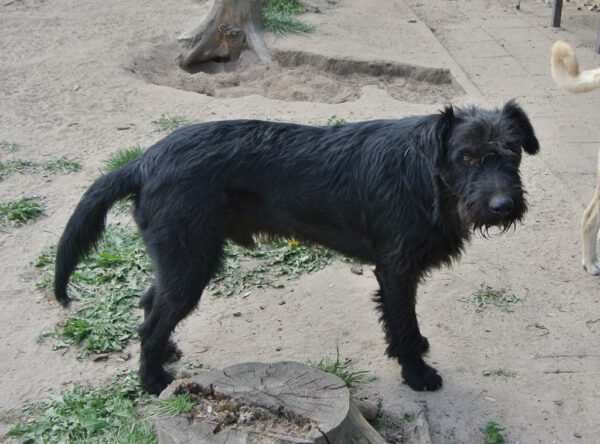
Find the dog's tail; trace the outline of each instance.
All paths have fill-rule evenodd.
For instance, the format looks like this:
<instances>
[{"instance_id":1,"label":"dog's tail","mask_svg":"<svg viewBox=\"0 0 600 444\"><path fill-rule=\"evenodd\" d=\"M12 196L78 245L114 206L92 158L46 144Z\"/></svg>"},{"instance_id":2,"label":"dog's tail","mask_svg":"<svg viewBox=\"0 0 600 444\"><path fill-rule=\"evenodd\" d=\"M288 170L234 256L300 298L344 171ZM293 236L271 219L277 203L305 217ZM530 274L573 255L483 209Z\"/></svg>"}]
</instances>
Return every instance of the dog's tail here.
<instances>
[{"instance_id":1,"label":"dog's tail","mask_svg":"<svg viewBox=\"0 0 600 444\"><path fill-rule=\"evenodd\" d=\"M105 220L108 212L113 203L139 191L141 187L141 174L138 166L141 159L137 159L122 167L107 174L96 180L85 193L68 222L59 242L57 249L54 283L54 290L55 296L59 303L65 307L69 305L70 299L67 293L67 287L70 276L79 262L95 245L105 228Z\"/></svg>"},{"instance_id":2,"label":"dog's tail","mask_svg":"<svg viewBox=\"0 0 600 444\"><path fill-rule=\"evenodd\" d=\"M600 69L580 71L578 61L574 51L568 44L562 41L558 41L554 43L551 52L551 70L552 76L557 85L570 92L575 93L580 93L590 91L600 87Z\"/></svg>"}]
</instances>

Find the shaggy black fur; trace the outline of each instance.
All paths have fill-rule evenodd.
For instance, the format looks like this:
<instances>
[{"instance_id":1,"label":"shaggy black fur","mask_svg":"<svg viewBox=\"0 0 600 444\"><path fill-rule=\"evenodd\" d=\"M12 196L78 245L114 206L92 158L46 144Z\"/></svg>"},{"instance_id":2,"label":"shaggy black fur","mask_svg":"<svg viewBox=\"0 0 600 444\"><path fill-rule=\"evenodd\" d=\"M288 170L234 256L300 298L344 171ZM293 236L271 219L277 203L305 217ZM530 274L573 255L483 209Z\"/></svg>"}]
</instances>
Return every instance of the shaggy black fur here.
<instances>
[{"instance_id":1,"label":"shaggy black fur","mask_svg":"<svg viewBox=\"0 0 600 444\"><path fill-rule=\"evenodd\" d=\"M485 233L491 225L506 230L522 218L527 209L518 169L522 150L533 155L540 149L532 127L523 110L511 100L502 109L486 110L475 107L456 109L448 107L440 114L321 127L261 121L239 120L197 124L179 129L150 148L142 157L96 181L85 194L68 223L59 244L56 262L55 295L63 305L68 305L67 283L78 262L94 245L104 229L106 212L116 200L131 196L135 203L135 219L156 269L156 280L141 300L146 316L139 330L141 341L141 379L144 389L157 394L173 379L163 368L163 363L178 350L168 338L176 326L197 305L203 290L220 265L225 238L251 248L256 233L293 237L325 245L339 252L376 265L376 275L380 288L377 299L388 343L387 354L398 359L406 383L415 390L436 390L443 384L435 369L425 364L421 356L430 346L419 330L415 310L416 285L428 270L458 258L473 228Z\"/></svg>"}]
</instances>

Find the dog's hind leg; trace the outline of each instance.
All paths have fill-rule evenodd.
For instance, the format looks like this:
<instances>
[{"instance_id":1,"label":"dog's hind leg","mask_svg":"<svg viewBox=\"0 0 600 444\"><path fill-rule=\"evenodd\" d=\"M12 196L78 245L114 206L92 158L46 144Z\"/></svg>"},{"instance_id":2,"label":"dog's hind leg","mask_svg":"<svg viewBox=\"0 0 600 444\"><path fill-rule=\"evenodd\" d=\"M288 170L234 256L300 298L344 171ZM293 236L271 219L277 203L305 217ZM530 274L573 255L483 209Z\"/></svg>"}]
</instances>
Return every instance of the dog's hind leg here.
<instances>
[{"instance_id":1,"label":"dog's hind leg","mask_svg":"<svg viewBox=\"0 0 600 444\"><path fill-rule=\"evenodd\" d=\"M387 352L389 356L397 358L402 367L402 375L407 385L416 391L436 390L442 386L442 379L435 369L427 365L422 357L429 347L429 341L420 333L415 310L418 273L408 273L402 274L378 266L375 273L380 286L379 301L379 306L388 344Z\"/></svg>"},{"instance_id":2,"label":"dog's hind leg","mask_svg":"<svg viewBox=\"0 0 600 444\"><path fill-rule=\"evenodd\" d=\"M177 345L171 337L169 339L165 348L165 352L163 358L163 363L170 363L175 362L182 358L183 354L181 350ZM143 307L144 313L144 320L150 315L153 305L154 300L156 293L156 287L152 284L145 293L140 297L140 301L139 303L140 307Z\"/></svg>"},{"instance_id":3,"label":"dog's hind leg","mask_svg":"<svg viewBox=\"0 0 600 444\"><path fill-rule=\"evenodd\" d=\"M139 330L141 341L140 376L142 387L151 393L158 394L174 379L163 367L170 336L177 324L195 308L205 287L218 268L222 249L223 238L218 234L220 230L214 226L209 227L203 222L199 228L197 223L193 233L190 227L174 224L162 228L160 233L143 233L150 252L155 259L157 279L147 300L152 299L151 308Z\"/></svg>"}]
</instances>

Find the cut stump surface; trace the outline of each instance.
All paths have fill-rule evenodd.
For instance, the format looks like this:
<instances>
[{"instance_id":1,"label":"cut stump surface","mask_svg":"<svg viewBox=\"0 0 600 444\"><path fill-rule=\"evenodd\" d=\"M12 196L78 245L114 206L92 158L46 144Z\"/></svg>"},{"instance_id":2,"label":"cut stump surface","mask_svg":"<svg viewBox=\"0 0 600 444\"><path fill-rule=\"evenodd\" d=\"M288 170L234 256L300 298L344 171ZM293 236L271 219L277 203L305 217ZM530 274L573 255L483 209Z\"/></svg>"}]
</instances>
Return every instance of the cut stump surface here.
<instances>
[{"instance_id":1,"label":"cut stump surface","mask_svg":"<svg viewBox=\"0 0 600 444\"><path fill-rule=\"evenodd\" d=\"M301 363L285 361L268 364L264 363L243 363L172 383L161 395L160 399L166 399L186 391L197 394L200 399L198 409L186 417L159 418L156 423L160 444L205 443L215 444L228 443L265 443L382 444L386 442L364 418L351 400L349 390L341 379L333 375L321 372Z\"/></svg>"}]
</instances>

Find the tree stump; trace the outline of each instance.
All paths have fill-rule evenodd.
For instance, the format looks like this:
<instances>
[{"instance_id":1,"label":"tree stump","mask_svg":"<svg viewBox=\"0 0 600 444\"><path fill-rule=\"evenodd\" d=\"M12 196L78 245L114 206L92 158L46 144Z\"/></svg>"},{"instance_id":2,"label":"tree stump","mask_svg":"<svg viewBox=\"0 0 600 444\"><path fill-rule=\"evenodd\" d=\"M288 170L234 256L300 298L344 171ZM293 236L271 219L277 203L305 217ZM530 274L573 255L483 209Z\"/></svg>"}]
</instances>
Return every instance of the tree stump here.
<instances>
[{"instance_id":1,"label":"tree stump","mask_svg":"<svg viewBox=\"0 0 600 444\"><path fill-rule=\"evenodd\" d=\"M205 19L197 26L181 35L178 39L183 46L183 50L177 60L180 66L185 69L210 61L237 61L243 49L247 47L253 51L262 62L269 62L271 58L260 34L262 22L261 7L261 0L216 0Z\"/></svg>"},{"instance_id":2,"label":"tree stump","mask_svg":"<svg viewBox=\"0 0 600 444\"><path fill-rule=\"evenodd\" d=\"M309 366L295 362L286 361L268 364L262 363L244 363L174 382L161 393L160 398L167 399L181 393L189 392L198 397L198 408L186 417L159 418L156 423L160 444L225 444L245 443L268 444L316 443L321 444L385 444L386 442L364 418L351 400L349 391L344 382L336 376L318 371Z\"/></svg>"}]
</instances>

